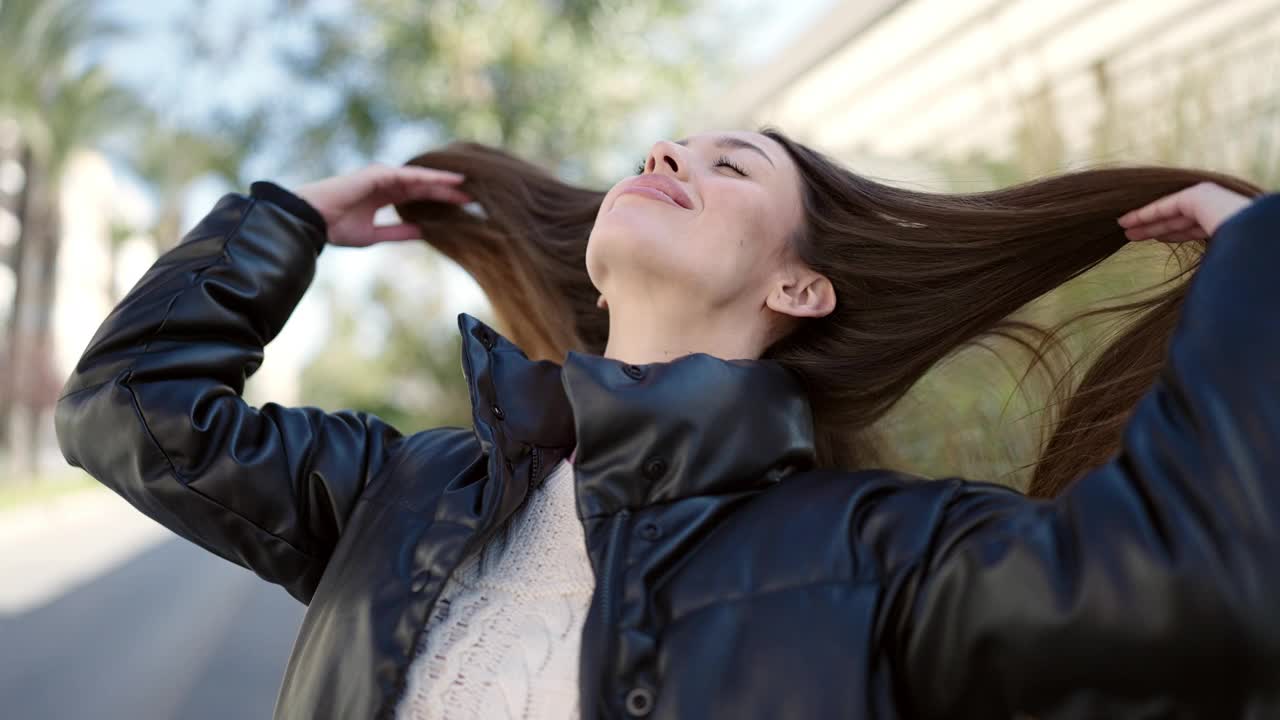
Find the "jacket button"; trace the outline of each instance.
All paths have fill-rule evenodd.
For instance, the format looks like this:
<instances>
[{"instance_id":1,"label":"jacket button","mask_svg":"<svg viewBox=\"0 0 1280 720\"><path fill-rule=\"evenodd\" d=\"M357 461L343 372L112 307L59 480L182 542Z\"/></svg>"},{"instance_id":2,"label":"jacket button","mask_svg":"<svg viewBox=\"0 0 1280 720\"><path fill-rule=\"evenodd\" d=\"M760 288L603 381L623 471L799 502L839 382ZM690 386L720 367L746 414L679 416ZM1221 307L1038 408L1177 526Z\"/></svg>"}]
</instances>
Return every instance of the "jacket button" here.
<instances>
[{"instance_id":1,"label":"jacket button","mask_svg":"<svg viewBox=\"0 0 1280 720\"><path fill-rule=\"evenodd\" d=\"M640 717L648 715L651 711L653 706L654 693L647 688L639 687L631 689L627 694L625 700L625 706L628 714L634 717Z\"/></svg>"},{"instance_id":2,"label":"jacket button","mask_svg":"<svg viewBox=\"0 0 1280 720\"><path fill-rule=\"evenodd\" d=\"M410 586L411 591L414 593L419 593L424 589L427 583L427 575L420 575L413 580Z\"/></svg>"},{"instance_id":3,"label":"jacket button","mask_svg":"<svg viewBox=\"0 0 1280 720\"><path fill-rule=\"evenodd\" d=\"M643 467L643 474L650 480L656 480L665 474L667 467L666 463L661 457L651 457L645 463Z\"/></svg>"},{"instance_id":4,"label":"jacket button","mask_svg":"<svg viewBox=\"0 0 1280 720\"><path fill-rule=\"evenodd\" d=\"M505 415L502 409L495 403L491 408L493 415L499 420L504 420Z\"/></svg>"},{"instance_id":5,"label":"jacket button","mask_svg":"<svg viewBox=\"0 0 1280 720\"><path fill-rule=\"evenodd\" d=\"M647 540L655 540L660 537L661 533L660 527L656 524L652 522L647 522L641 526L641 536Z\"/></svg>"},{"instance_id":6,"label":"jacket button","mask_svg":"<svg viewBox=\"0 0 1280 720\"><path fill-rule=\"evenodd\" d=\"M634 380L639 380L643 378L645 374L645 370L638 366L631 364L627 364L623 366L623 372L628 376Z\"/></svg>"}]
</instances>

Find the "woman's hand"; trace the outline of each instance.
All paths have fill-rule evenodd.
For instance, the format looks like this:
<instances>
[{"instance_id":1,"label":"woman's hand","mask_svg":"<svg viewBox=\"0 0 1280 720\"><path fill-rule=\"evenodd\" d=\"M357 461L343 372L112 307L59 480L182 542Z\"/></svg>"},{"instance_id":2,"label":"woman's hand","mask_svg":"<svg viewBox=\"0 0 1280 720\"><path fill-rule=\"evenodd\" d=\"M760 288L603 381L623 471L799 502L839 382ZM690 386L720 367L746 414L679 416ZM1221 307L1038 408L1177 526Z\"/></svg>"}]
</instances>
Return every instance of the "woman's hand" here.
<instances>
[{"instance_id":1,"label":"woman's hand","mask_svg":"<svg viewBox=\"0 0 1280 720\"><path fill-rule=\"evenodd\" d=\"M356 171L305 184L294 190L295 194L309 203L324 217L328 227L328 243L341 246L362 247L381 242L420 239L420 233L416 226L406 223L376 226L372 223L375 212L386 205L417 200L431 200L463 204L471 201L470 197L455 187L465 179L462 174L410 165L396 166L374 163Z\"/></svg>"},{"instance_id":2,"label":"woman's hand","mask_svg":"<svg viewBox=\"0 0 1280 720\"><path fill-rule=\"evenodd\" d=\"M1205 181L1161 198L1121 216L1118 220L1129 240L1136 241L1153 238L1162 242L1179 242L1205 239L1211 236L1225 220L1250 203L1251 199L1209 181Z\"/></svg>"}]
</instances>

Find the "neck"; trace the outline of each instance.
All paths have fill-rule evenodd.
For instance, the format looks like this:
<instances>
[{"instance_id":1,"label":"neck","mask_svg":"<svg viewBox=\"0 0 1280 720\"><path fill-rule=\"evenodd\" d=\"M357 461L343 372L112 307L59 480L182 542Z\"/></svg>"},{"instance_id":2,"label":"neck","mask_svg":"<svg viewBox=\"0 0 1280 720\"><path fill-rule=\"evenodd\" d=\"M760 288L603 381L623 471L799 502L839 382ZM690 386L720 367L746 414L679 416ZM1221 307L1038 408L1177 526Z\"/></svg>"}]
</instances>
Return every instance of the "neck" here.
<instances>
[{"instance_id":1,"label":"neck","mask_svg":"<svg viewBox=\"0 0 1280 720\"><path fill-rule=\"evenodd\" d=\"M660 312L655 308L640 308L640 312L628 312L611 304L609 336L604 353L605 357L636 365L670 361L695 353L703 353L723 360L759 359L765 345L754 329L761 324L758 318L747 319L697 310L676 315Z\"/></svg>"}]
</instances>

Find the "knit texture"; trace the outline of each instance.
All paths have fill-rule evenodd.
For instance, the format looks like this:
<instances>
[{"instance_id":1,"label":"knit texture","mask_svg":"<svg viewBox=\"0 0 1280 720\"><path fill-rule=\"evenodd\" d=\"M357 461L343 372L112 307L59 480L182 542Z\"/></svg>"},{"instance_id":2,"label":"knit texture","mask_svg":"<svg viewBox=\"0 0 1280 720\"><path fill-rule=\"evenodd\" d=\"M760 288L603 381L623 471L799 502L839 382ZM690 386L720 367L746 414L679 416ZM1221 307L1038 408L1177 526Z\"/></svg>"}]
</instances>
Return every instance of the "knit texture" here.
<instances>
[{"instance_id":1,"label":"knit texture","mask_svg":"<svg viewBox=\"0 0 1280 720\"><path fill-rule=\"evenodd\" d=\"M480 551L463 562L450 577L427 622L427 628L409 672L406 693L397 709L397 720L544 719L578 718L578 663L581 632L594 587L594 575L587 555L582 525L576 514L573 467L562 460L540 486L532 490L525 503Z\"/></svg>"}]
</instances>

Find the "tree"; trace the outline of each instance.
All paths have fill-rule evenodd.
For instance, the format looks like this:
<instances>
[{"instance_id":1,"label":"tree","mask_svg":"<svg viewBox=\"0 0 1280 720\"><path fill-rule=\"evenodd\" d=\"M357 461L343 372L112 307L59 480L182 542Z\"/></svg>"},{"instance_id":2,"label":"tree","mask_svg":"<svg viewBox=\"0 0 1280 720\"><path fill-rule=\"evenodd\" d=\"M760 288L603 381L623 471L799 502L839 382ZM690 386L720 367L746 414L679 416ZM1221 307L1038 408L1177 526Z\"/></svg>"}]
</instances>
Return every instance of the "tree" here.
<instances>
[{"instance_id":1,"label":"tree","mask_svg":"<svg viewBox=\"0 0 1280 720\"><path fill-rule=\"evenodd\" d=\"M454 138L485 142L519 153L570 180L600 186L634 164L650 143L676 123L675 111L689 104L721 65L722 40L699 36L689 0L449 0L425 3L414 0L364 0L353 17L316 18L312 23L317 40L311 51L284 53L298 87L319 80L336 98L326 111L296 124L292 167L307 167L316 177L334 172L348 149L365 159L396 146L396 136L407 133L422 144L407 151L415 154ZM336 331L326 349L303 373L303 394L323 405L371 410L407 429L468 422L470 405L461 374L456 333L423 324L437 300L389 282L379 282L370 297L381 331L377 352L366 352L367 337L346 303L333 302ZM439 276L440 259L426 252L396 254L396 275ZM629 145L635 152L617 153Z\"/></svg>"},{"instance_id":2,"label":"tree","mask_svg":"<svg viewBox=\"0 0 1280 720\"><path fill-rule=\"evenodd\" d=\"M246 183L244 172L245 162L263 145L270 116L268 109L256 108L242 117L220 114L214 116L205 128L173 127L152 113L131 129L123 158L154 190L157 200L156 218L150 232L160 252L178 241L181 235L183 201L191 185L200 179L211 176L234 188L242 188Z\"/></svg>"},{"instance_id":3,"label":"tree","mask_svg":"<svg viewBox=\"0 0 1280 720\"><path fill-rule=\"evenodd\" d=\"M11 203L18 221L18 238L7 261L16 276L14 299L4 330L4 351L0 366L0 443L9 444L17 476L34 470L41 419L52 405L60 382L51 374L52 310L60 236L58 197L63 173L71 150L91 142L132 117L137 104L133 96L121 88L98 66L83 64L81 52L91 43L119 36L123 29L100 18L87 0L7 0L0 4L0 115L15 120L19 136L18 159L25 182Z\"/></svg>"},{"instance_id":4,"label":"tree","mask_svg":"<svg viewBox=\"0 0 1280 720\"><path fill-rule=\"evenodd\" d=\"M417 297L382 277L374 285L375 310L357 310L347 303L332 303L333 331L325 351L306 367L302 376L302 396L317 398L334 409L355 408L375 414L405 432L428 427L469 425L471 407L468 391L461 381L460 363L461 341L456 333L441 332L440 326L422 320L442 315L437 299ZM380 331L367 332L372 325Z\"/></svg>"},{"instance_id":5,"label":"tree","mask_svg":"<svg viewBox=\"0 0 1280 720\"><path fill-rule=\"evenodd\" d=\"M345 144L365 156L375 154L392 133L409 129L444 140L456 137L498 145L580 180L601 180L619 167L602 161L601 154L654 131L636 124L670 119L668 111L683 107L722 65L718 51L725 43L700 35L699 24L689 22L694 3L689 0L452 0L424 3L413 0L363 0L352 17L318 17L312 22L317 41L311 50L284 52L282 57L300 83L321 80L337 99L329 109L297 127L299 160L325 172L332 169L335 145Z\"/></svg>"}]
</instances>

